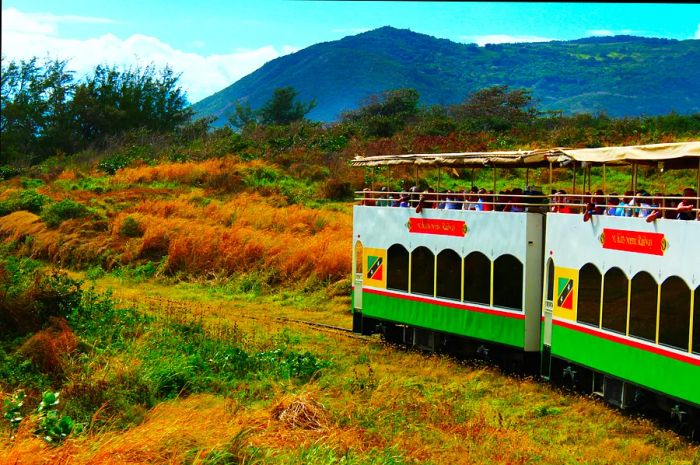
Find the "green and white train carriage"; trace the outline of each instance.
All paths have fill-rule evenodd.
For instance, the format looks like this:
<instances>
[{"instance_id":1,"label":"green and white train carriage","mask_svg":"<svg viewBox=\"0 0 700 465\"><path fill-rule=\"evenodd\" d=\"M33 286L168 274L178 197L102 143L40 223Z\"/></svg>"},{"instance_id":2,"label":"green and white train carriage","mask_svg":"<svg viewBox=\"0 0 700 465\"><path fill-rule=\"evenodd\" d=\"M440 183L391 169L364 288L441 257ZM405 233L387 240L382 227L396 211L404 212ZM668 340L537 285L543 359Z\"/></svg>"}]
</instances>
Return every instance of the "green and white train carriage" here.
<instances>
[{"instance_id":1,"label":"green and white train carriage","mask_svg":"<svg viewBox=\"0 0 700 465\"><path fill-rule=\"evenodd\" d=\"M540 349L540 334L543 219L542 214L425 209L420 215L410 208L354 206L355 282L354 287L355 327L365 333L378 331L378 323L387 338L435 349L441 344L454 344L460 341L462 351L507 348L518 351L536 365ZM479 343L473 347L454 337L467 337Z\"/></svg>"},{"instance_id":2,"label":"green and white train carriage","mask_svg":"<svg viewBox=\"0 0 700 465\"><path fill-rule=\"evenodd\" d=\"M659 220L647 222L640 218L593 215L588 222L581 221L581 215L548 214L546 221L545 259L546 283L543 295L543 376L575 384L584 391L598 393L614 404L623 407L651 401L678 413L691 409L697 418L700 401L700 221ZM700 142L571 151L563 156L577 163L604 163L665 164L667 168L697 168L700 184Z\"/></svg>"},{"instance_id":3,"label":"green and white train carriage","mask_svg":"<svg viewBox=\"0 0 700 465\"><path fill-rule=\"evenodd\" d=\"M387 340L456 353L479 353L531 372L533 365L545 378L575 385L578 389L599 394L622 408L646 400L676 414L679 420L693 418L696 425L700 414L700 221L659 220L649 223L640 218L596 216L585 222L582 214L487 212L456 210L403 208L359 205L354 207L353 248L353 284L354 330L368 334L380 331ZM665 164L667 168L697 169L700 185L700 142L577 150L559 149L511 152L382 156L355 159L354 166L410 164L424 166L550 166L561 163L632 165L636 177L636 164Z\"/></svg>"}]
</instances>

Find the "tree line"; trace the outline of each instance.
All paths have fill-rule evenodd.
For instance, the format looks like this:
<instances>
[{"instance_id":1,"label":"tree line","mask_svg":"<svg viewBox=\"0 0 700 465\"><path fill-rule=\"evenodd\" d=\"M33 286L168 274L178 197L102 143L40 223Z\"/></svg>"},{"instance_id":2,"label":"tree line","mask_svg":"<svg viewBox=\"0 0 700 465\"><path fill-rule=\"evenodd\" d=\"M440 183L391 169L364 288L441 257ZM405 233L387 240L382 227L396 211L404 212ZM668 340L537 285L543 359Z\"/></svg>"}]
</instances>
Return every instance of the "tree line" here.
<instances>
[{"instance_id":1,"label":"tree line","mask_svg":"<svg viewBox=\"0 0 700 465\"><path fill-rule=\"evenodd\" d=\"M135 132L165 135L172 159L178 160L189 157L187 147L172 147L196 140L208 140L212 146L251 158L268 158L288 166L303 158L305 165L360 153L367 155L387 153L503 150L542 146L590 147L659 142L700 136L700 114L612 118L602 114L565 115L560 112L540 111L529 90L497 85L476 91L458 104L425 106L420 104L420 94L414 89L394 89L369 96L355 109L341 114L337 122L329 124L308 121L306 117L316 104L315 100L302 103L293 87L277 88L262 107L254 109L244 102L233 102L228 128L212 130L213 117L193 120L193 112L179 83L179 76L168 67L159 70L153 65L122 70L102 65L95 67L92 73L77 81L65 61L51 59L41 63L36 59L7 63L3 57L0 164L32 165L54 155L77 153L85 149L110 150L112 141ZM119 157L116 169L141 157L128 154Z\"/></svg>"},{"instance_id":2,"label":"tree line","mask_svg":"<svg viewBox=\"0 0 700 465\"><path fill-rule=\"evenodd\" d=\"M89 75L80 80L75 79L74 72L67 69L68 61L48 59L41 64L37 58L8 62L2 57L0 128L2 140L1 163L22 161L31 164L57 154L70 154L94 146L98 147L111 137L139 127L158 132L172 131L179 126L190 121L193 113L179 84L179 77L169 66L159 70L153 65L123 69L98 64Z\"/></svg>"}]
</instances>

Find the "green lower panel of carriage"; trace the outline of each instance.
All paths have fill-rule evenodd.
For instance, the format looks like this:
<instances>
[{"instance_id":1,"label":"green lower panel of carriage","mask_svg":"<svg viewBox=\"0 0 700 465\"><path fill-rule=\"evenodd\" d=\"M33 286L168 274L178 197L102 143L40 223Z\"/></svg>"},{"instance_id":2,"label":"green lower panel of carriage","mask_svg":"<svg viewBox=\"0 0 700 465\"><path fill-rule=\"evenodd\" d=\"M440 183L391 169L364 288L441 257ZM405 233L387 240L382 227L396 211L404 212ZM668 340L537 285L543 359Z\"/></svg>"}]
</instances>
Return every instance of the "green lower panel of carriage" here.
<instances>
[{"instance_id":1,"label":"green lower panel of carriage","mask_svg":"<svg viewBox=\"0 0 700 465\"><path fill-rule=\"evenodd\" d=\"M577 330L555 324L552 328L552 339L551 352L552 356L570 361L644 387L700 406L700 366L696 365L689 357L687 361L677 359L647 350L600 337Z\"/></svg>"},{"instance_id":2,"label":"green lower panel of carriage","mask_svg":"<svg viewBox=\"0 0 700 465\"><path fill-rule=\"evenodd\" d=\"M522 316L502 313L495 314L448 306L396 296L383 295L374 293L363 292L363 305L362 312L363 316L434 330L496 343L522 349L524 345L525 320Z\"/></svg>"}]
</instances>

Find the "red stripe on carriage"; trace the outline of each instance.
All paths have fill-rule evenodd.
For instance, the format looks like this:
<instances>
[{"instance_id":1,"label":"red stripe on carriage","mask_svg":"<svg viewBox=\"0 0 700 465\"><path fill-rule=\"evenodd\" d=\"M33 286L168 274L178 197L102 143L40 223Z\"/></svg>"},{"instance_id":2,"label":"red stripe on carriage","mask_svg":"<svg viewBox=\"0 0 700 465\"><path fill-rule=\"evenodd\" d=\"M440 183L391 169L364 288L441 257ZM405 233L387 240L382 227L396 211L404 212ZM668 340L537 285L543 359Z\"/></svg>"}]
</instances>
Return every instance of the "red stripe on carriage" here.
<instances>
[{"instance_id":1,"label":"red stripe on carriage","mask_svg":"<svg viewBox=\"0 0 700 465\"><path fill-rule=\"evenodd\" d=\"M381 290L374 288L369 288L365 287L362 292L388 297L397 298L447 307L461 310L465 310L488 314L510 318L521 319L525 319L524 313L516 310L502 310L476 306L459 302L452 302L424 296L419 296L392 292Z\"/></svg>"}]
</instances>

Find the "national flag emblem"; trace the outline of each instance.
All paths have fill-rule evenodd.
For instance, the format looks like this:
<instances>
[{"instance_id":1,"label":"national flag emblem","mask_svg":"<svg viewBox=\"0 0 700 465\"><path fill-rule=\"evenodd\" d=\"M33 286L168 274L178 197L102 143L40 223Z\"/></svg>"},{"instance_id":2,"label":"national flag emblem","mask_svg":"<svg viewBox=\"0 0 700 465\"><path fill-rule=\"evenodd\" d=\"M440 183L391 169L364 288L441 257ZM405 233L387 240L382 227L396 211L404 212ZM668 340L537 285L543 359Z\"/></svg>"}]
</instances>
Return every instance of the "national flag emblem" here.
<instances>
[{"instance_id":1,"label":"national flag emblem","mask_svg":"<svg viewBox=\"0 0 700 465\"><path fill-rule=\"evenodd\" d=\"M558 291L557 306L561 308L566 309L573 310L573 279L564 277L565 278L559 277L558 280Z\"/></svg>"},{"instance_id":2,"label":"national flag emblem","mask_svg":"<svg viewBox=\"0 0 700 465\"><path fill-rule=\"evenodd\" d=\"M368 265L367 278L374 280L383 280L383 261L382 257L378 256L368 255Z\"/></svg>"}]
</instances>

